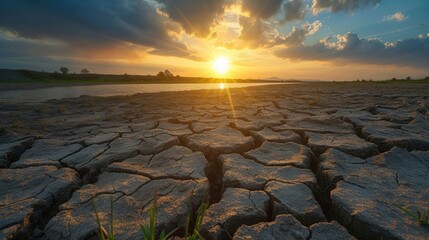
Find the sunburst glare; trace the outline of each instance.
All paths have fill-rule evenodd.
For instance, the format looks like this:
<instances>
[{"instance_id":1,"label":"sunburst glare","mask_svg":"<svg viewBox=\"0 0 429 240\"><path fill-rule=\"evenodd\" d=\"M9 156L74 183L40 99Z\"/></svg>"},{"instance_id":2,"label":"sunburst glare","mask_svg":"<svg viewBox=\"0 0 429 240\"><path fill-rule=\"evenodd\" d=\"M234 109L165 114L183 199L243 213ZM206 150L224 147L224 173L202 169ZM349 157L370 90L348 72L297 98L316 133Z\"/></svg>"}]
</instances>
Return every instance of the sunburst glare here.
<instances>
[{"instance_id":1,"label":"sunburst glare","mask_svg":"<svg viewBox=\"0 0 429 240\"><path fill-rule=\"evenodd\" d=\"M219 74L223 75L227 73L230 68L230 59L225 57L218 57L218 58L214 60L213 64L213 68L217 74Z\"/></svg>"}]
</instances>

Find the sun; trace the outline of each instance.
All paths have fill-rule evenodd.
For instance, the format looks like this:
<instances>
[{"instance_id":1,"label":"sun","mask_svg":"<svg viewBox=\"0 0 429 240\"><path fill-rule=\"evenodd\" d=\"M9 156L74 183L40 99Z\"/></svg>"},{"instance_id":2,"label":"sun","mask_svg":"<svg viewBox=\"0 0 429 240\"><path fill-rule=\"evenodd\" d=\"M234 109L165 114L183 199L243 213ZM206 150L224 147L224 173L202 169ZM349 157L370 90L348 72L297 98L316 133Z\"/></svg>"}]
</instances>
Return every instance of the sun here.
<instances>
[{"instance_id":1,"label":"sun","mask_svg":"<svg viewBox=\"0 0 429 240\"><path fill-rule=\"evenodd\" d=\"M215 71L217 73L222 75L227 73L230 67L230 59L225 57L217 57L213 62L213 68Z\"/></svg>"}]
</instances>

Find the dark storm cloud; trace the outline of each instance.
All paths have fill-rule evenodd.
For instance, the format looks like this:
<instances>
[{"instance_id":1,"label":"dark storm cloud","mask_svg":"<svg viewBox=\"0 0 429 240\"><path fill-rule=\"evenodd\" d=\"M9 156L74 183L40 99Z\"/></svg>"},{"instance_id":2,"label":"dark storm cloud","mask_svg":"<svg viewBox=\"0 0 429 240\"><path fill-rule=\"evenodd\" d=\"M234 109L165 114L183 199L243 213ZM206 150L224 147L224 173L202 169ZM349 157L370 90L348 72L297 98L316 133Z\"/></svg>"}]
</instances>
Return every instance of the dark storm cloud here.
<instances>
[{"instance_id":1,"label":"dark storm cloud","mask_svg":"<svg viewBox=\"0 0 429 240\"><path fill-rule=\"evenodd\" d=\"M279 10L283 1L284 0L268 0L270 1L264 0L242 0L242 10L249 12L252 17L254 17L262 19L268 19L275 15Z\"/></svg>"},{"instance_id":2,"label":"dark storm cloud","mask_svg":"<svg viewBox=\"0 0 429 240\"><path fill-rule=\"evenodd\" d=\"M305 45L301 44L287 47L275 51L275 55L284 59L297 60L331 60L343 63L358 63L382 65L399 65L423 68L429 68L428 58L429 60L429 37L423 36L416 38L405 39L390 43L384 43L377 39L360 39L357 34L352 33L348 33L343 35L337 35L337 42L331 42L329 38L322 39L319 43L312 45Z\"/></svg>"},{"instance_id":3,"label":"dark storm cloud","mask_svg":"<svg viewBox=\"0 0 429 240\"><path fill-rule=\"evenodd\" d=\"M192 34L201 37L207 37L211 33L210 28L211 26L215 25L222 16L227 5L231 4L231 0L156 0L164 5L163 10L168 14L170 18L179 23L187 33Z\"/></svg>"},{"instance_id":4,"label":"dark storm cloud","mask_svg":"<svg viewBox=\"0 0 429 240\"><path fill-rule=\"evenodd\" d=\"M319 12L323 10L328 10L332 12L338 12L340 11L351 12L360 8L366 7L369 6L375 6L381 2L381 0L313 0L313 6L312 4L313 12L313 13L317 14Z\"/></svg>"},{"instance_id":5,"label":"dark storm cloud","mask_svg":"<svg viewBox=\"0 0 429 240\"><path fill-rule=\"evenodd\" d=\"M285 21L301 20L304 19L305 16L307 12L307 10L304 3L305 3L304 0L292 0L285 2L282 7L285 15L284 18Z\"/></svg>"},{"instance_id":6,"label":"dark storm cloud","mask_svg":"<svg viewBox=\"0 0 429 240\"><path fill-rule=\"evenodd\" d=\"M21 38L32 39L44 39L48 38L60 40L66 43L70 48L80 50L87 50L107 48L119 45L127 45L131 44L154 49L161 52L168 52L173 55L190 58L194 58L185 45L176 41L168 34L177 30L178 26L172 23L165 17L157 13L156 8L151 4L145 1L123 0L114 0L110 1L98 0L77 1L73 0L58 0L54 1L46 0L35 1L29 0L0 1L0 28L13 32Z\"/></svg>"}]
</instances>

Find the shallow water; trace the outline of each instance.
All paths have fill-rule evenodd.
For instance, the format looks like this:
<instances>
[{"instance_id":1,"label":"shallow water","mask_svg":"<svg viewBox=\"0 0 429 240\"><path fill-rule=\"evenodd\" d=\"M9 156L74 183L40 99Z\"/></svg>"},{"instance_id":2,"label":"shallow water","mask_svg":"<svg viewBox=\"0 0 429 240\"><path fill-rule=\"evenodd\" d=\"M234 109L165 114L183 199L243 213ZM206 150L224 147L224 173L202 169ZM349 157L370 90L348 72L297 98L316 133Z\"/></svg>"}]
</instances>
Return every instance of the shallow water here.
<instances>
[{"instance_id":1,"label":"shallow water","mask_svg":"<svg viewBox=\"0 0 429 240\"><path fill-rule=\"evenodd\" d=\"M75 98L82 95L99 96L130 95L140 93L156 93L160 92L183 91L209 89L234 88L275 84L296 84L294 83L223 83L222 85L218 83L209 83L205 84L126 84L104 85L69 86L65 87L56 87L6 91L0 91L0 102L8 103L17 102L41 102L52 99L71 98Z\"/></svg>"}]
</instances>

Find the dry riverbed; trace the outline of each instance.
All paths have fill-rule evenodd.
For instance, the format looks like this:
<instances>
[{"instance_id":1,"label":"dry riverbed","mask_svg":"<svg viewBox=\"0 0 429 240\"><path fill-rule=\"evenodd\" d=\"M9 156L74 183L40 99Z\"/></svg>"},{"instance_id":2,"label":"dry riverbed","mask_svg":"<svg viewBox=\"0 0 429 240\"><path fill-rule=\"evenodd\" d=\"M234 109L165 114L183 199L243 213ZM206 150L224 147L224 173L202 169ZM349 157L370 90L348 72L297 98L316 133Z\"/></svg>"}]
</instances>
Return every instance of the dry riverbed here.
<instances>
[{"instance_id":1,"label":"dry riverbed","mask_svg":"<svg viewBox=\"0 0 429 240\"><path fill-rule=\"evenodd\" d=\"M141 239L140 224L147 225L149 210L156 199L158 214L158 229L172 230L185 225L189 206L194 214L201 200L208 194L210 205L205 215L201 234L209 239L428 239L429 228L423 226L400 210L396 205L404 207L413 212L429 210L429 84L323 84L265 86L226 90L207 90L110 97L82 97L74 99L53 100L36 104L1 104L0 109L0 239L90 239L95 237L97 227L90 199L96 203L103 225L108 226L111 198L114 203L115 232L117 239ZM183 229L177 232L183 236Z\"/></svg>"}]
</instances>

